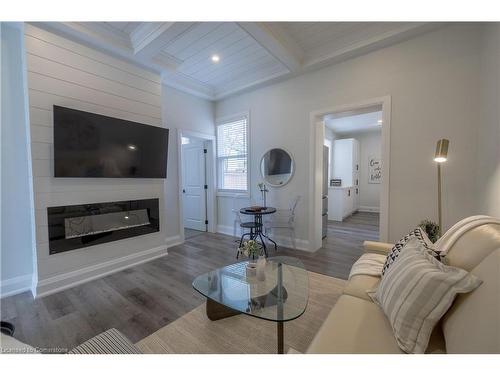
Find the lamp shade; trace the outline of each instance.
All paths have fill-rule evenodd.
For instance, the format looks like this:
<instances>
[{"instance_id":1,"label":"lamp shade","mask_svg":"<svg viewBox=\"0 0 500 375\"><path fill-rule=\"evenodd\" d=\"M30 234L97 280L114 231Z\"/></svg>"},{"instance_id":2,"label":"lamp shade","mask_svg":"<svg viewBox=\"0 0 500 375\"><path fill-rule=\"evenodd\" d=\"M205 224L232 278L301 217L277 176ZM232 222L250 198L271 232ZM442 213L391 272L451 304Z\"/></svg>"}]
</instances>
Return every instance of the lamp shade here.
<instances>
[{"instance_id":1,"label":"lamp shade","mask_svg":"<svg viewBox=\"0 0 500 375\"><path fill-rule=\"evenodd\" d=\"M435 155L434 160L435 161L439 163L445 162L447 159L449 140L445 139L440 139L437 143Z\"/></svg>"}]
</instances>

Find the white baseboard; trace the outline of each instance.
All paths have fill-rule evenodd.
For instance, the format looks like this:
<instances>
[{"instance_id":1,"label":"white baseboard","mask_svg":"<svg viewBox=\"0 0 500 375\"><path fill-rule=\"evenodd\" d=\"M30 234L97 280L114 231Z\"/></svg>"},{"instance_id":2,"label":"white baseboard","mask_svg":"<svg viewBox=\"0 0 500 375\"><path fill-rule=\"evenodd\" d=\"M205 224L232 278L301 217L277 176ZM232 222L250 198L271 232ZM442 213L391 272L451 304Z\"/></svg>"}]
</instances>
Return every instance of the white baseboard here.
<instances>
[{"instance_id":1,"label":"white baseboard","mask_svg":"<svg viewBox=\"0 0 500 375\"><path fill-rule=\"evenodd\" d=\"M274 235L270 237L280 246L287 247L293 249L292 240L287 236L283 236L279 235L275 236ZM307 251L309 252L311 251L309 247L309 241L301 239L296 239L295 241L297 250ZM229 226L217 225L217 232L220 233L231 236L233 236L233 227ZM238 231L237 231L238 238L240 235Z\"/></svg>"},{"instance_id":2,"label":"white baseboard","mask_svg":"<svg viewBox=\"0 0 500 375\"><path fill-rule=\"evenodd\" d=\"M29 275L24 275L4 280L0 282L0 298L2 298L29 291L31 290L32 280L32 274L27 274Z\"/></svg>"},{"instance_id":3,"label":"white baseboard","mask_svg":"<svg viewBox=\"0 0 500 375\"><path fill-rule=\"evenodd\" d=\"M180 235L181 234L165 238L165 242L168 248L179 245L183 242Z\"/></svg>"},{"instance_id":4,"label":"white baseboard","mask_svg":"<svg viewBox=\"0 0 500 375\"><path fill-rule=\"evenodd\" d=\"M359 206L358 211L363 212L374 212L378 213L380 212L380 208L376 206Z\"/></svg>"},{"instance_id":5,"label":"white baseboard","mask_svg":"<svg viewBox=\"0 0 500 375\"><path fill-rule=\"evenodd\" d=\"M281 235L270 235L270 237L280 246L286 247L294 250L292 241L289 236ZM310 248L309 241L302 239L298 239L297 237L295 240L296 249L299 250L303 251L312 252Z\"/></svg>"},{"instance_id":6,"label":"white baseboard","mask_svg":"<svg viewBox=\"0 0 500 375\"><path fill-rule=\"evenodd\" d=\"M149 249L94 265L86 267L73 271L51 277L38 281L36 288L36 298L46 296L75 286L122 270L139 264L144 263L163 256L168 255L168 248L182 243L179 235L166 238L166 245Z\"/></svg>"},{"instance_id":7,"label":"white baseboard","mask_svg":"<svg viewBox=\"0 0 500 375\"><path fill-rule=\"evenodd\" d=\"M233 227L231 226L217 225L217 229L216 227L217 233L221 233L226 235L233 236ZM238 234L238 231L237 232Z\"/></svg>"}]
</instances>

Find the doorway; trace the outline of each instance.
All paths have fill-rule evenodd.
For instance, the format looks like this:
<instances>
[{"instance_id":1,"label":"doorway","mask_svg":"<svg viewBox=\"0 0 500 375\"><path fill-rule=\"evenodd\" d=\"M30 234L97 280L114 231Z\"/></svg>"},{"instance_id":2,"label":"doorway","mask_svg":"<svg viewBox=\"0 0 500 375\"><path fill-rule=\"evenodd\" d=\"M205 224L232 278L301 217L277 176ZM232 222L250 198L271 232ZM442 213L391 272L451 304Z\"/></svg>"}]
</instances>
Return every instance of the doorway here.
<instances>
[{"instance_id":1,"label":"doorway","mask_svg":"<svg viewBox=\"0 0 500 375\"><path fill-rule=\"evenodd\" d=\"M188 131L179 131L178 147L179 169L180 218L181 236L185 239L191 238L206 232L214 232L214 226L215 222L214 213L214 184L215 180L214 175L215 168L214 161L215 137Z\"/></svg>"},{"instance_id":2,"label":"doorway","mask_svg":"<svg viewBox=\"0 0 500 375\"><path fill-rule=\"evenodd\" d=\"M389 187L390 155L390 96L367 100L347 105L333 107L311 113L311 164L312 176L310 180L311 200L313 204L310 214L310 225L311 250L322 249L324 233L324 215L325 209L324 196L329 194L330 180L335 178L332 174L332 170L325 167L326 154L334 155L335 148L331 140L325 141L327 131L326 120L349 116L379 112L381 117L377 121L377 125L380 129L380 157L375 159L379 164L380 176L373 176L379 181L379 217L374 218L372 227L378 227L378 238L382 241L387 241L389 237L388 225L389 221ZM350 185L350 197L353 207L348 204L346 210L349 215L357 211L352 208L361 205L359 197L359 186L356 187L356 177L360 183L359 170L351 172L351 181L345 181L346 185ZM355 158L356 149L353 145L351 154ZM368 218L360 216L358 222L363 222ZM342 211L340 215L347 218L346 212ZM325 182L324 175L329 176ZM358 188L358 195L356 198L356 188ZM369 212L365 216L374 215ZM330 147L326 150L325 143ZM371 210L367 206L366 211Z\"/></svg>"},{"instance_id":3,"label":"doorway","mask_svg":"<svg viewBox=\"0 0 500 375\"><path fill-rule=\"evenodd\" d=\"M380 192L382 175L381 166L381 149L382 107L378 106L328 114L323 117L325 139L324 137L325 156L323 160L324 171L323 178L325 189L323 193L325 202L323 237L322 250L337 260L339 270L343 275L347 275L355 261L363 254L363 241L379 241Z\"/></svg>"}]
</instances>

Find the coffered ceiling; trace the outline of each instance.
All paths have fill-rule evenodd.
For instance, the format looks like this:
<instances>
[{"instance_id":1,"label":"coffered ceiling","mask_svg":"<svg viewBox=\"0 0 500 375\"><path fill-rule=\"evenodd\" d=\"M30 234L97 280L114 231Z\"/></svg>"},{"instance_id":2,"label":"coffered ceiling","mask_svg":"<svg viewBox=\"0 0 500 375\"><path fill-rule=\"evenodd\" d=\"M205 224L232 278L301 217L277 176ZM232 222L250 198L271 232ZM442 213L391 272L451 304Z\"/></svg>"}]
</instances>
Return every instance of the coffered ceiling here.
<instances>
[{"instance_id":1,"label":"coffered ceiling","mask_svg":"<svg viewBox=\"0 0 500 375\"><path fill-rule=\"evenodd\" d=\"M269 23L249 22L43 22L35 25L104 51L160 73L165 84L195 95L212 100L220 99L239 92L288 78L301 73L339 62L412 37L439 27L441 24L429 23L337 22L273 22Z\"/></svg>"}]
</instances>

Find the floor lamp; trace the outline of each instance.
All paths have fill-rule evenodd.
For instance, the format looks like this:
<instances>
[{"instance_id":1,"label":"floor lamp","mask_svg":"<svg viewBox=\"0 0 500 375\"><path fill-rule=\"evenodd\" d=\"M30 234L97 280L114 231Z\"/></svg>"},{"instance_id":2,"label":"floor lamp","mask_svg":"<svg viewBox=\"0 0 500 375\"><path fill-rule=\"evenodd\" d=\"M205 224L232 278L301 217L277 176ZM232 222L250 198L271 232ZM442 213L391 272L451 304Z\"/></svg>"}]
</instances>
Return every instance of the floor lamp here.
<instances>
[{"instance_id":1,"label":"floor lamp","mask_svg":"<svg viewBox=\"0 0 500 375\"><path fill-rule=\"evenodd\" d=\"M439 233L440 237L442 233L442 203L441 192L442 188L441 187L441 164L447 161L447 157L449 144L449 140L445 139L440 139L437 143L435 155L434 160L437 164L438 191L438 217Z\"/></svg>"}]
</instances>

